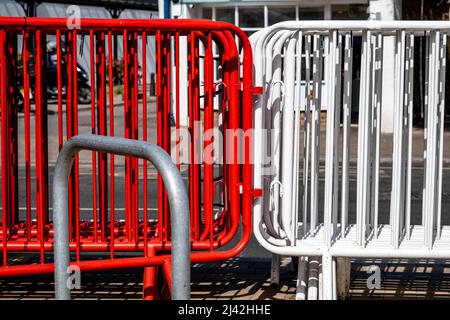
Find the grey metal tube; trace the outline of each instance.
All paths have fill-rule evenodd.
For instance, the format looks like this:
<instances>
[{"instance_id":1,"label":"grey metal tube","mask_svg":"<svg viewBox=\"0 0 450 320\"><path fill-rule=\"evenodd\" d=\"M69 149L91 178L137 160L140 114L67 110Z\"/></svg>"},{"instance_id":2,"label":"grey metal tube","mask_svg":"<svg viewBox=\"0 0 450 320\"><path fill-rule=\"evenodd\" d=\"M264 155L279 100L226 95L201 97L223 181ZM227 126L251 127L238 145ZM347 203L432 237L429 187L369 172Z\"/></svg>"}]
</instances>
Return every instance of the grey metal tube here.
<instances>
[{"instance_id":1,"label":"grey metal tube","mask_svg":"<svg viewBox=\"0 0 450 320\"><path fill-rule=\"evenodd\" d=\"M177 300L190 299L190 239L189 234L190 226L189 203L187 193L180 173L170 157L164 150L157 146L146 142L115 137L92 135L78 135L66 142L60 152L56 164L53 185L53 213L54 235L55 283L55 299L60 300L70 300L70 290L68 286L69 275L68 271L70 260L68 218L68 203L67 199L68 189L68 180L73 162L76 155L80 150L90 150L126 156L131 156L145 159L151 162L160 174L167 191L171 214L172 244L172 299Z\"/></svg>"}]
</instances>

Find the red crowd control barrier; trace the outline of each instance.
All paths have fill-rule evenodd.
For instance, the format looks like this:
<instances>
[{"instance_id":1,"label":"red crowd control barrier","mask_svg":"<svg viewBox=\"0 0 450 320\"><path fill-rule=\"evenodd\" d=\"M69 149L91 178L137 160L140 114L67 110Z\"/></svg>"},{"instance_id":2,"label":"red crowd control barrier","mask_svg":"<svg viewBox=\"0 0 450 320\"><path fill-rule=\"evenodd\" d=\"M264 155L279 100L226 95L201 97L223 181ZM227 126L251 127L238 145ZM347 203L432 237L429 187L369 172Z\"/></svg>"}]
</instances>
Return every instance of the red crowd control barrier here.
<instances>
[{"instance_id":1,"label":"red crowd control barrier","mask_svg":"<svg viewBox=\"0 0 450 320\"><path fill-rule=\"evenodd\" d=\"M252 86L252 57L251 48L245 33L231 24L200 20L127 20L81 19L76 26L67 25L67 19L43 18L0 18L1 194L0 250L2 255L1 276L53 273L52 255L53 245L52 212L49 193L56 156L64 141L77 134L90 133L150 141L156 143L169 153L175 151L180 170L187 179L191 219L192 263L225 259L237 255L250 239L252 199L259 194L252 186L251 144L252 112L252 95L258 92ZM70 248L74 254L72 261L83 271L89 271L131 267L144 267L144 298L155 298L156 270L161 267L166 278L170 280L170 252L171 242L170 217L167 196L161 179L144 160L84 151L76 158L69 183ZM39 264L16 264L8 261L14 251L38 254ZM231 250L217 251L235 237L240 224L243 228L238 242ZM107 253L107 258L91 261L84 252ZM139 257L119 257L118 252L143 252ZM210 132L221 133L221 144L211 152L212 147L217 145L217 137ZM155 100L148 95L155 87ZM155 74L148 73L154 65ZM180 123L184 115L187 123Z\"/></svg>"}]
</instances>

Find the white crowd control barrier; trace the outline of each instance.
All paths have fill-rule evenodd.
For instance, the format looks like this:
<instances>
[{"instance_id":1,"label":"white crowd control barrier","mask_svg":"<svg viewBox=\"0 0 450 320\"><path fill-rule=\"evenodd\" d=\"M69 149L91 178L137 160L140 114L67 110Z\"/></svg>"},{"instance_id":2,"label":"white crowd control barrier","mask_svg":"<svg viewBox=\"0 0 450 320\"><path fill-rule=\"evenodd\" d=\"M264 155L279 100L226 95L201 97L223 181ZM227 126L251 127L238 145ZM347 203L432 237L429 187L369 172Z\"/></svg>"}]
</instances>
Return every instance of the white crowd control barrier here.
<instances>
[{"instance_id":1,"label":"white crowd control barrier","mask_svg":"<svg viewBox=\"0 0 450 320\"><path fill-rule=\"evenodd\" d=\"M251 40L254 50L255 86L264 86L264 94L254 98L254 187L263 189L263 197L256 201L254 207L254 234L260 245L277 256L299 256L299 297L332 299L336 297L336 261L338 257L373 258L450 258L450 226L442 223L442 187L447 35L450 30L450 22L398 21L299 21L279 23L253 34ZM425 114L423 145L423 165L419 168L423 177L423 205L421 209L421 222L413 223L411 205L413 126L413 90L419 86L414 79L415 74L422 78L424 93L423 109ZM393 110L392 160L386 174L391 182L390 209L381 210L379 206L381 131L381 115L384 108ZM390 100L382 99L385 77L394 78L394 97ZM349 149L357 143L355 172L351 173ZM356 128L351 122L351 105L356 103L360 113ZM415 56L415 47L423 44L423 66ZM349 183L356 184L356 196L349 197ZM301 278L302 273L310 283L307 292ZM326 115L326 128L321 127L321 115ZM384 222L378 221L382 213L390 217ZM392 53L385 51L388 43L392 43ZM349 134L352 126L357 130L357 136ZM325 135L325 147L321 146L321 136ZM394 67L384 64L389 57ZM320 275L317 267L321 260ZM356 209L350 213L350 205ZM356 176L355 182L348 181Z\"/></svg>"}]
</instances>

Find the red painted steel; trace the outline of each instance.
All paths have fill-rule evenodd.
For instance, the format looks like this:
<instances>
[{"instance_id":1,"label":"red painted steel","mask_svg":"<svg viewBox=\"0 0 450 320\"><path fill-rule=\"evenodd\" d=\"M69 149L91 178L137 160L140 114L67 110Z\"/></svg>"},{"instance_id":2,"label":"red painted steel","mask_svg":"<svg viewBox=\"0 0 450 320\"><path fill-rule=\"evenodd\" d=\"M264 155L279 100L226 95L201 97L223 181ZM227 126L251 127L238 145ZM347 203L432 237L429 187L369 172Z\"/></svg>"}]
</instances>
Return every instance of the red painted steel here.
<instances>
[{"instance_id":1,"label":"red painted steel","mask_svg":"<svg viewBox=\"0 0 450 320\"><path fill-rule=\"evenodd\" d=\"M201 20L134 20L82 19L79 29L68 29L65 18L17 18L1 17L0 22L0 48L1 174L2 205L0 231L2 258L0 277L52 273L53 230L49 197L51 175L56 155L65 140L81 132L124 137L155 142L167 151L180 150L181 104L180 88L187 88L187 125L189 148L187 163L177 164L188 182L191 215L192 263L226 259L236 255L244 249L251 235L251 201L258 193L252 186L251 142L226 133L227 129L246 131L252 129L252 94L257 91L252 87L252 56L250 44L244 32L231 24ZM149 299L159 296L156 291L158 271L170 280L170 250L171 246L170 213L166 193L159 175L154 175L147 162L93 152L89 157L77 156L69 182L69 204L70 248L75 254L73 262L83 271L138 267L145 267L144 298ZM47 93L48 39L56 39L57 95L53 103ZM86 105L79 105L79 90L84 89L78 80L77 64L82 51L87 57L91 101ZM12 251L39 252L40 263L17 265L7 263ZM147 69L153 63L156 68L156 110L151 110ZM223 133L222 149L211 154L207 153L215 142L208 129L217 129ZM241 222L242 228L240 239L234 247L225 251L217 251L234 238ZM86 252L106 253L108 258L91 261L84 256ZM57 128L51 128L49 107L56 104ZM117 252L142 252L144 256L128 258L118 257ZM23 117L17 116L20 105L18 89L23 85ZM148 58L149 44L155 44L156 56L153 61ZM80 182L90 178L91 190L80 190ZM182 84L181 64L187 65L187 82ZM123 49L123 61L114 49L120 42ZM158 208L150 208L151 198L156 195ZM113 94L123 86L122 101ZM170 123L173 110L176 116L175 127ZM22 182L25 196L18 197ZM24 141L23 150L18 151L19 141ZM24 133L17 131L22 120ZM171 141L171 134L176 128L175 139ZM173 159L182 159L177 152ZM89 211L81 210L81 206L87 206ZM18 71L19 59L23 72ZM84 199L87 191L91 200ZM34 131L30 130L34 118ZM52 143L54 134L57 144Z\"/></svg>"}]
</instances>

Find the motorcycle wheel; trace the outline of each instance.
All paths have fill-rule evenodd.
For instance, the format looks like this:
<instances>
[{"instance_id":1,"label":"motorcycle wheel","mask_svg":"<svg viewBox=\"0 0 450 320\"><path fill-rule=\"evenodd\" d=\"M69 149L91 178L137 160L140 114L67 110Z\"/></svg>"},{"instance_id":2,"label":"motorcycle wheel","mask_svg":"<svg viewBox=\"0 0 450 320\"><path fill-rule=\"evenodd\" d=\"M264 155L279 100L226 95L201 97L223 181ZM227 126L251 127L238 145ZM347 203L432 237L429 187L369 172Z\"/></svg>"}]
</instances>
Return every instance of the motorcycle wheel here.
<instances>
[{"instance_id":1,"label":"motorcycle wheel","mask_svg":"<svg viewBox=\"0 0 450 320\"><path fill-rule=\"evenodd\" d=\"M91 92L90 88L84 87L83 87L78 90L78 103L84 104L88 104L91 103Z\"/></svg>"}]
</instances>

